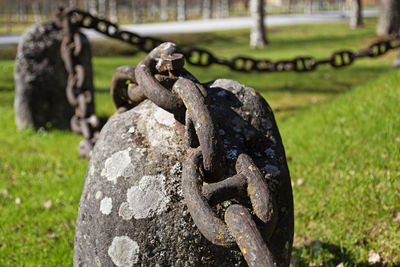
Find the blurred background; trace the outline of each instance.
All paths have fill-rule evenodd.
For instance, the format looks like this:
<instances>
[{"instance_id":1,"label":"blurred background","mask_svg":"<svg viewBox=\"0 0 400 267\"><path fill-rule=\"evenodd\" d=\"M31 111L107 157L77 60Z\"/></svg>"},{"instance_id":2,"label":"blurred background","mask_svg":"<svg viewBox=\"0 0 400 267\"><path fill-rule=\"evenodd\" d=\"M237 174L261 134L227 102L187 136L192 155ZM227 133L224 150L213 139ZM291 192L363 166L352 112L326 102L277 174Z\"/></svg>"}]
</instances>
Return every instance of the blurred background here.
<instances>
[{"instance_id":1,"label":"blurred background","mask_svg":"<svg viewBox=\"0 0 400 267\"><path fill-rule=\"evenodd\" d=\"M6 34L19 33L30 24L46 20L53 19L54 11L60 6L71 6L86 10L95 15L102 17L108 17L112 22L116 22L120 24L131 24L168 21L178 21L233 17L242 16L249 16L249 0L71 0L67 1L55 0L0 0L0 34ZM340 11L345 15L349 12L351 1L347 0L265 0L265 12L268 14L287 14L294 13L299 14L304 13L308 14L317 13L323 11ZM379 4L380 0L362 0L363 9L376 9Z\"/></svg>"}]
</instances>

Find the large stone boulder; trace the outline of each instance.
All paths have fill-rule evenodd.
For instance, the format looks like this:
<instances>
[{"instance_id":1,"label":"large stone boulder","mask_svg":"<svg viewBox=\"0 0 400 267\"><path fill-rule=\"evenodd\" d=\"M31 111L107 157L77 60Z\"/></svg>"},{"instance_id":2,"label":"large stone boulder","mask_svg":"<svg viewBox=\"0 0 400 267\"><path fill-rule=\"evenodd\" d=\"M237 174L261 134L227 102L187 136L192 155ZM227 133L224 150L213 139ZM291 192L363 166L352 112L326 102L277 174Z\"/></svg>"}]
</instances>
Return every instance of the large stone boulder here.
<instances>
[{"instance_id":1,"label":"large stone boulder","mask_svg":"<svg viewBox=\"0 0 400 267\"><path fill-rule=\"evenodd\" d=\"M186 206L181 187L182 164L186 159L187 151L173 115L160 108L148 99L134 108L111 118L103 128L90 160L80 204L76 228L74 255L74 266L246 266L246 262L238 249L231 250L214 245L203 237L194 223ZM228 167L227 176L235 174L234 165L239 153L247 153L261 170L267 183L274 195L277 205L278 222L268 245L278 263L283 266L288 266L292 247L293 231L293 210L291 184L281 139L271 109L262 97L254 90L231 80L217 80L206 85L210 100L210 107L218 124L220 137L223 142ZM227 201L216 206L215 212L221 214L232 201Z\"/></svg>"},{"instance_id":2,"label":"large stone boulder","mask_svg":"<svg viewBox=\"0 0 400 267\"><path fill-rule=\"evenodd\" d=\"M16 92L14 101L15 119L18 128L31 127L37 129L42 127L47 128L53 127L60 128L70 128L70 120L74 112L74 108L68 103L66 95L66 89L68 76L61 57L60 50L62 37L60 29L53 22L44 22L32 26L21 36L21 40L18 46L14 75ZM84 64L85 72L85 79L84 83L86 88L93 88L91 57L90 46L87 38L83 36L83 48L81 60Z\"/></svg>"}]
</instances>

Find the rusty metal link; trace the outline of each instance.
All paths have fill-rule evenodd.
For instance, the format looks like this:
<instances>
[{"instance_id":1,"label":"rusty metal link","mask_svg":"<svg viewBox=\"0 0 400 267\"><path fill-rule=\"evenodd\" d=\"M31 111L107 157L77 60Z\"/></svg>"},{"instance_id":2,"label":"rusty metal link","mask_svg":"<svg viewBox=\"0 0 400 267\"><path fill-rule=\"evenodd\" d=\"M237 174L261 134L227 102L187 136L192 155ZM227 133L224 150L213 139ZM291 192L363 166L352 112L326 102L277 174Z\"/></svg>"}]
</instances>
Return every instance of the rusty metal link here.
<instances>
[{"instance_id":1,"label":"rusty metal link","mask_svg":"<svg viewBox=\"0 0 400 267\"><path fill-rule=\"evenodd\" d=\"M315 59L311 57L307 57L307 56L305 57L298 57L293 60L294 68L295 71L298 72L307 72L315 70L317 66L316 63Z\"/></svg>"},{"instance_id":2,"label":"rusty metal link","mask_svg":"<svg viewBox=\"0 0 400 267\"><path fill-rule=\"evenodd\" d=\"M281 61L276 61L273 63L274 67L274 71L279 72L295 70L295 62L292 60L279 60Z\"/></svg>"},{"instance_id":3,"label":"rusty metal link","mask_svg":"<svg viewBox=\"0 0 400 267\"><path fill-rule=\"evenodd\" d=\"M249 72L257 69L257 60L255 60L249 57L238 56L233 58L232 57L231 63L229 66L232 70L244 72Z\"/></svg>"},{"instance_id":4,"label":"rusty metal link","mask_svg":"<svg viewBox=\"0 0 400 267\"><path fill-rule=\"evenodd\" d=\"M225 165L223 149L220 144L216 126L205 102L207 96L205 90L201 84L197 84L190 80L185 78L179 78L173 85L172 91L176 93L183 102L186 108L186 135L189 137L189 144L196 144L190 140L197 139L202 153L203 162L202 163L205 173L204 180L209 183L219 181L225 172L224 164Z\"/></svg>"},{"instance_id":5,"label":"rusty metal link","mask_svg":"<svg viewBox=\"0 0 400 267\"><path fill-rule=\"evenodd\" d=\"M203 235L214 244L234 249L237 243L249 266L274 266L274 257L266 245L276 226L277 220L274 199L260 171L249 156L245 154L239 155L236 164L236 168L237 174L218 183L206 184L202 184L205 179L201 161L201 150L197 149L192 151L187 160L183 165L182 182L182 190L190 213L195 223ZM246 208L241 205L232 205L228 207L225 213L225 223L213 212L211 206L227 200L238 198L248 196L252 205L252 211L256 217L251 216Z\"/></svg>"},{"instance_id":6,"label":"rusty metal link","mask_svg":"<svg viewBox=\"0 0 400 267\"><path fill-rule=\"evenodd\" d=\"M158 71L156 68L157 63L156 61L164 56L171 55L178 52L177 47L171 43L164 43L151 51L137 66L135 70L135 76L138 83L144 95L153 102L160 107L173 114L177 120L183 123L184 121L185 107L181 99L169 90L162 85L160 83L154 76Z\"/></svg>"},{"instance_id":7,"label":"rusty metal link","mask_svg":"<svg viewBox=\"0 0 400 267\"><path fill-rule=\"evenodd\" d=\"M390 50L392 49L390 41L379 41L381 42L377 42L370 45L369 48L370 53L369 56L372 57L377 57L385 54Z\"/></svg>"},{"instance_id":8,"label":"rusty metal link","mask_svg":"<svg viewBox=\"0 0 400 267\"><path fill-rule=\"evenodd\" d=\"M110 90L110 94L117 109L117 113L121 113L132 108L141 102L146 98L142 91L138 87L138 85L135 76L135 66L119 66L115 71L112 78Z\"/></svg>"},{"instance_id":9,"label":"rusty metal link","mask_svg":"<svg viewBox=\"0 0 400 267\"><path fill-rule=\"evenodd\" d=\"M184 63L183 56L175 45L167 42L159 46L150 52L138 65L135 70L135 77L140 89L144 96L160 107L173 114L177 120L186 125L192 125L191 129L187 129L187 132L193 132L193 139L197 140L203 152L203 165L207 175L208 182L216 181L220 180L224 171L224 157L218 137L216 128L206 104L206 91L188 72L184 70ZM171 82L169 88L164 87L160 80L168 83L168 78ZM196 142L190 142L193 146Z\"/></svg>"},{"instance_id":10,"label":"rusty metal link","mask_svg":"<svg viewBox=\"0 0 400 267\"><path fill-rule=\"evenodd\" d=\"M332 67L337 68L339 68L347 66L352 64L355 58L355 56L353 52L348 50L342 50L344 51L339 51L332 54L330 63Z\"/></svg>"},{"instance_id":11,"label":"rusty metal link","mask_svg":"<svg viewBox=\"0 0 400 267\"><path fill-rule=\"evenodd\" d=\"M68 80L66 90L67 101L75 108L75 114L71 119L70 123L72 131L83 135L85 139L80 142L78 150L79 155L84 158L89 158L92 149L97 139L98 135L97 129L99 126L99 120L94 112L94 103L93 88L88 88L85 84L85 70L81 58L83 43L83 38L79 31L80 24L84 22L87 17L84 14L76 13L72 10L68 10L60 9L58 15L58 24L61 26L63 38L61 44L61 54L68 76ZM104 22L109 34L110 25ZM92 21L90 26L95 22Z\"/></svg>"},{"instance_id":12,"label":"rusty metal link","mask_svg":"<svg viewBox=\"0 0 400 267\"><path fill-rule=\"evenodd\" d=\"M185 57L189 64L196 66L206 67L209 66L214 63L217 63L216 59L212 53L204 49L202 49L193 47L191 48L185 49L184 52ZM219 61L219 62L224 64L224 61Z\"/></svg>"}]
</instances>

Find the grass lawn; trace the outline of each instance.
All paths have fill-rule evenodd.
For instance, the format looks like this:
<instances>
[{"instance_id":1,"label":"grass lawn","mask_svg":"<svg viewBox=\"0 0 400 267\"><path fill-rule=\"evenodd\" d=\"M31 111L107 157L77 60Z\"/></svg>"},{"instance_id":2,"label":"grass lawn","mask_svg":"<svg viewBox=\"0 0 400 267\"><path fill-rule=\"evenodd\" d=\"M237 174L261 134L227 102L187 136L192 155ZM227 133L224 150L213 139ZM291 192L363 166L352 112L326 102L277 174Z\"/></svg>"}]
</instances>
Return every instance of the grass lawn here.
<instances>
[{"instance_id":1,"label":"grass lawn","mask_svg":"<svg viewBox=\"0 0 400 267\"><path fill-rule=\"evenodd\" d=\"M400 72L390 67L396 53L392 52L382 58L359 60L352 66L339 70L324 67L312 73L245 74L233 72L226 68L217 66L206 69L187 67L202 82L218 78L230 78L257 89L267 100L274 109L285 147L294 187L295 215L295 246L294 253L301 266L317 265L334 266L342 262L345 266L368 265L368 253L373 250L389 265L400 265L400 119L399 115L400 89ZM88 161L78 159L76 148L81 138L67 131L34 132L30 130L17 131L14 123L13 102L14 93L12 60L0 60L0 205L2 213L0 217L0 266L71 266L75 221ZM299 55L313 55L317 58L327 57L333 51L345 48L362 49L375 39L374 32L375 21L368 19L364 28L354 31L348 30L346 24L316 25L307 25L273 28L269 31L270 44L266 49L254 50L248 49L248 30L242 30L165 37L180 44L193 45L209 48L220 56L248 55L261 58L284 59ZM104 54L110 42L94 43L94 54L100 56L93 58L97 113L102 117L107 117L115 111L108 90L114 68L121 65L136 64L145 54L129 50L134 56L114 55L127 52L124 46Z\"/></svg>"}]
</instances>

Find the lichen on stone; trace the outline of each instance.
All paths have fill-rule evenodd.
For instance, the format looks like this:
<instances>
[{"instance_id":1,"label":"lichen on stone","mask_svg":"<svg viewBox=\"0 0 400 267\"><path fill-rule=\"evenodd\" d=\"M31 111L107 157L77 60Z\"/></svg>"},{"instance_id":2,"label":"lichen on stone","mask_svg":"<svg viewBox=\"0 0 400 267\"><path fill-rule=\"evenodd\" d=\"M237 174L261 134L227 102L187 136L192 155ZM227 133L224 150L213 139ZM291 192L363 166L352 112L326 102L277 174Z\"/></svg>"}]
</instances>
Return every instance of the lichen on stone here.
<instances>
[{"instance_id":1,"label":"lichen on stone","mask_svg":"<svg viewBox=\"0 0 400 267\"><path fill-rule=\"evenodd\" d=\"M166 193L165 186L165 176L161 175L156 175L152 176L143 176L139 182L139 184L128 189L127 194L127 201L131 210L133 211L133 217L136 219L142 219L146 218L151 217L162 212L166 210L167 204L170 200Z\"/></svg>"},{"instance_id":2,"label":"lichen on stone","mask_svg":"<svg viewBox=\"0 0 400 267\"><path fill-rule=\"evenodd\" d=\"M100 209L101 213L105 215L109 215L111 213L112 207L112 199L108 197L106 197L102 199L100 203Z\"/></svg>"},{"instance_id":3,"label":"lichen on stone","mask_svg":"<svg viewBox=\"0 0 400 267\"><path fill-rule=\"evenodd\" d=\"M101 174L101 175L106 177L108 181L111 181L115 183L117 182L117 178L122 176L125 174L126 176L125 170L130 167L131 163L131 158L129 154L130 148L123 150L115 153L105 161L105 166Z\"/></svg>"},{"instance_id":4,"label":"lichen on stone","mask_svg":"<svg viewBox=\"0 0 400 267\"><path fill-rule=\"evenodd\" d=\"M112 260L115 265L119 267L130 267L134 265L134 264L138 262L139 252L139 246L137 242L132 240L127 236L116 236L113 240L111 245L108 250L108 254Z\"/></svg>"}]
</instances>

